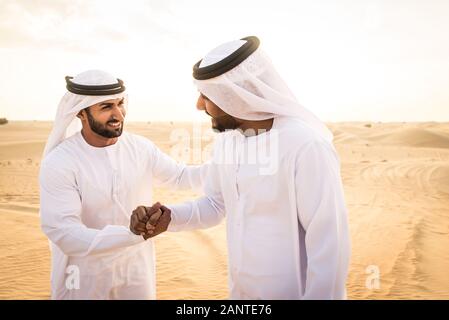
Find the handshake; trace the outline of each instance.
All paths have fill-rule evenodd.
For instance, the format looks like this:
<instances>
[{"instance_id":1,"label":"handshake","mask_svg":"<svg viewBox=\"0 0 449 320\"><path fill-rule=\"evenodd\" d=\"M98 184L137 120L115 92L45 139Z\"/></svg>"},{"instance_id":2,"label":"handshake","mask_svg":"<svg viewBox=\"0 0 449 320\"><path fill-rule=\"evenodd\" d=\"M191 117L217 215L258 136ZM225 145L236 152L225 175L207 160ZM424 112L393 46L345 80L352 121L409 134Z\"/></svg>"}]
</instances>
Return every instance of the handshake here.
<instances>
[{"instance_id":1,"label":"handshake","mask_svg":"<svg viewBox=\"0 0 449 320\"><path fill-rule=\"evenodd\" d=\"M169 224L171 220L171 210L157 202L153 206L149 207L141 206L137 207L133 212L131 216L130 223L130 229L134 234L143 236L146 241L149 238L153 237L167 230Z\"/></svg>"}]
</instances>

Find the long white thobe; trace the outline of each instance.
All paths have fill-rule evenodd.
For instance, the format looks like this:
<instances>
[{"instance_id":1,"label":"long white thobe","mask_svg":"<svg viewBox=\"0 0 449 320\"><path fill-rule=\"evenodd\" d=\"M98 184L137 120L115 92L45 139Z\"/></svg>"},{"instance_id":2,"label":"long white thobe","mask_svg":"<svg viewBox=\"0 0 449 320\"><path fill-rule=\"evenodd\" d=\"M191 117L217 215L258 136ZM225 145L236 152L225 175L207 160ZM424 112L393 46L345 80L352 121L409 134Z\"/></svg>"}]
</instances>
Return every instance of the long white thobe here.
<instances>
[{"instance_id":1,"label":"long white thobe","mask_svg":"<svg viewBox=\"0 0 449 320\"><path fill-rule=\"evenodd\" d=\"M236 131L224 133L217 140L211 165L205 183L205 196L192 202L170 205L173 216L168 231L177 231L211 227L219 223L226 214L226 218L229 270L229 294L231 299L344 299L346 295L345 285L350 255L350 243L347 216L341 179L338 156L332 143L323 140L301 122L292 118L280 117L274 119L272 130L255 136L247 137ZM263 150L264 145L268 145L266 154Z\"/></svg>"},{"instance_id":2,"label":"long white thobe","mask_svg":"<svg viewBox=\"0 0 449 320\"><path fill-rule=\"evenodd\" d=\"M155 267L153 243L151 239L144 241L143 237L132 234L129 229L131 212L139 205L152 206L152 187L154 182L167 186L184 188L201 186L201 167L179 165L155 146L152 142L145 138L124 132L114 145L99 148L89 145L79 132L61 143L43 159L40 174L40 212L42 229L51 241L52 264L51 285L53 299L155 299Z\"/></svg>"}]
</instances>

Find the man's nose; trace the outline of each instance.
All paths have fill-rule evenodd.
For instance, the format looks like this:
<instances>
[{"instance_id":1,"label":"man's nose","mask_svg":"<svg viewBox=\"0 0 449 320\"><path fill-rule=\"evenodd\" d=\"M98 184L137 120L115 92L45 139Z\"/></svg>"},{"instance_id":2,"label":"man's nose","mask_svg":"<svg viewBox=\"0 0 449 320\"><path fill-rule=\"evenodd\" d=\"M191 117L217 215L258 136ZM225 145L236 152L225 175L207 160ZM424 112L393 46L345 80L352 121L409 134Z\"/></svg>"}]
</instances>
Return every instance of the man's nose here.
<instances>
[{"instance_id":1,"label":"man's nose","mask_svg":"<svg viewBox=\"0 0 449 320\"><path fill-rule=\"evenodd\" d=\"M199 110L205 110L205 103L204 99L200 96L197 101L196 108Z\"/></svg>"},{"instance_id":2,"label":"man's nose","mask_svg":"<svg viewBox=\"0 0 449 320\"><path fill-rule=\"evenodd\" d=\"M126 111L122 108L118 106L115 106L113 110L113 115L114 119L118 120L119 121L123 121L126 114Z\"/></svg>"}]
</instances>

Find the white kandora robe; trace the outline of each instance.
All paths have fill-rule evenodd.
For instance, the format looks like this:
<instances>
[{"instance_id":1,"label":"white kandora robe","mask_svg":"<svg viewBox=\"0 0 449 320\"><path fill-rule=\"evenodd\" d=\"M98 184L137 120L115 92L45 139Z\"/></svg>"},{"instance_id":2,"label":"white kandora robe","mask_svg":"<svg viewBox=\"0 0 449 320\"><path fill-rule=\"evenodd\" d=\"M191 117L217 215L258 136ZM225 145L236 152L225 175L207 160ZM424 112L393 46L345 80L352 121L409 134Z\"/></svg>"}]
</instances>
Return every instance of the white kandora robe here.
<instances>
[{"instance_id":1,"label":"white kandora robe","mask_svg":"<svg viewBox=\"0 0 449 320\"><path fill-rule=\"evenodd\" d=\"M41 202L41 217L42 229L51 241L52 264L51 285L53 299L155 299L155 267L153 241L131 233L129 229L131 212L139 205L151 206L153 202L152 197L153 182L172 187L188 188L201 186L201 167L179 165L173 160L162 152L148 139L124 132L115 145L99 148L89 145L79 132L60 143L46 155L42 163L40 172Z\"/></svg>"},{"instance_id":2,"label":"white kandora robe","mask_svg":"<svg viewBox=\"0 0 449 320\"><path fill-rule=\"evenodd\" d=\"M230 299L344 299L346 295L345 285L350 255L350 244L347 215L340 173L339 159L332 142L319 135L302 121L291 117L275 117L271 131L247 138L237 131L222 133L215 146L213 159L205 182L205 196L194 201L169 206L172 211L172 219L168 231L178 231L212 227L220 222L226 214L229 272ZM263 161L250 161L262 144L271 144L275 147ZM223 158L229 159L229 155L235 156L232 161L223 164Z\"/></svg>"}]
</instances>

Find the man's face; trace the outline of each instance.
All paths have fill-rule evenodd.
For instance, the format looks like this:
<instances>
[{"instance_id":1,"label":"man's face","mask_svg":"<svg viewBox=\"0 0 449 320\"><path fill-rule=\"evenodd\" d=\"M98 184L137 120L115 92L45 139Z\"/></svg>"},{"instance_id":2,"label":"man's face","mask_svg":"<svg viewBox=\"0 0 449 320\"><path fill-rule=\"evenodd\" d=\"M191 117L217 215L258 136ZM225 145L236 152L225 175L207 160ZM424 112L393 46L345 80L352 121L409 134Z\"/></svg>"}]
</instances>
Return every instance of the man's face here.
<instances>
[{"instance_id":1,"label":"man's face","mask_svg":"<svg viewBox=\"0 0 449 320\"><path fill-rule=\"evenodd\" d=\"M115 99L107 100L91 106L85 109L87 117L88 122L91 130L97 134L106 138L113 138L118 137L122 134L123 128L123 124L126 113L125 107L125 103L124 98L119 98Z\"/></svg>"},{"instance_id":2,"label":"man's face","mask_svg":"<svg viewBox=\"0 0 449 320\"><path fill-rule=\"evenodd\" d=\"M220 131L218 132L223 132L228 129L238 129L239 124L235 118L225 112L205 96L202 93L198 98L196 106L198 110L202 110L212 118L211 123L212 121L212 129Z\"/></svg>"}]
</instances>

